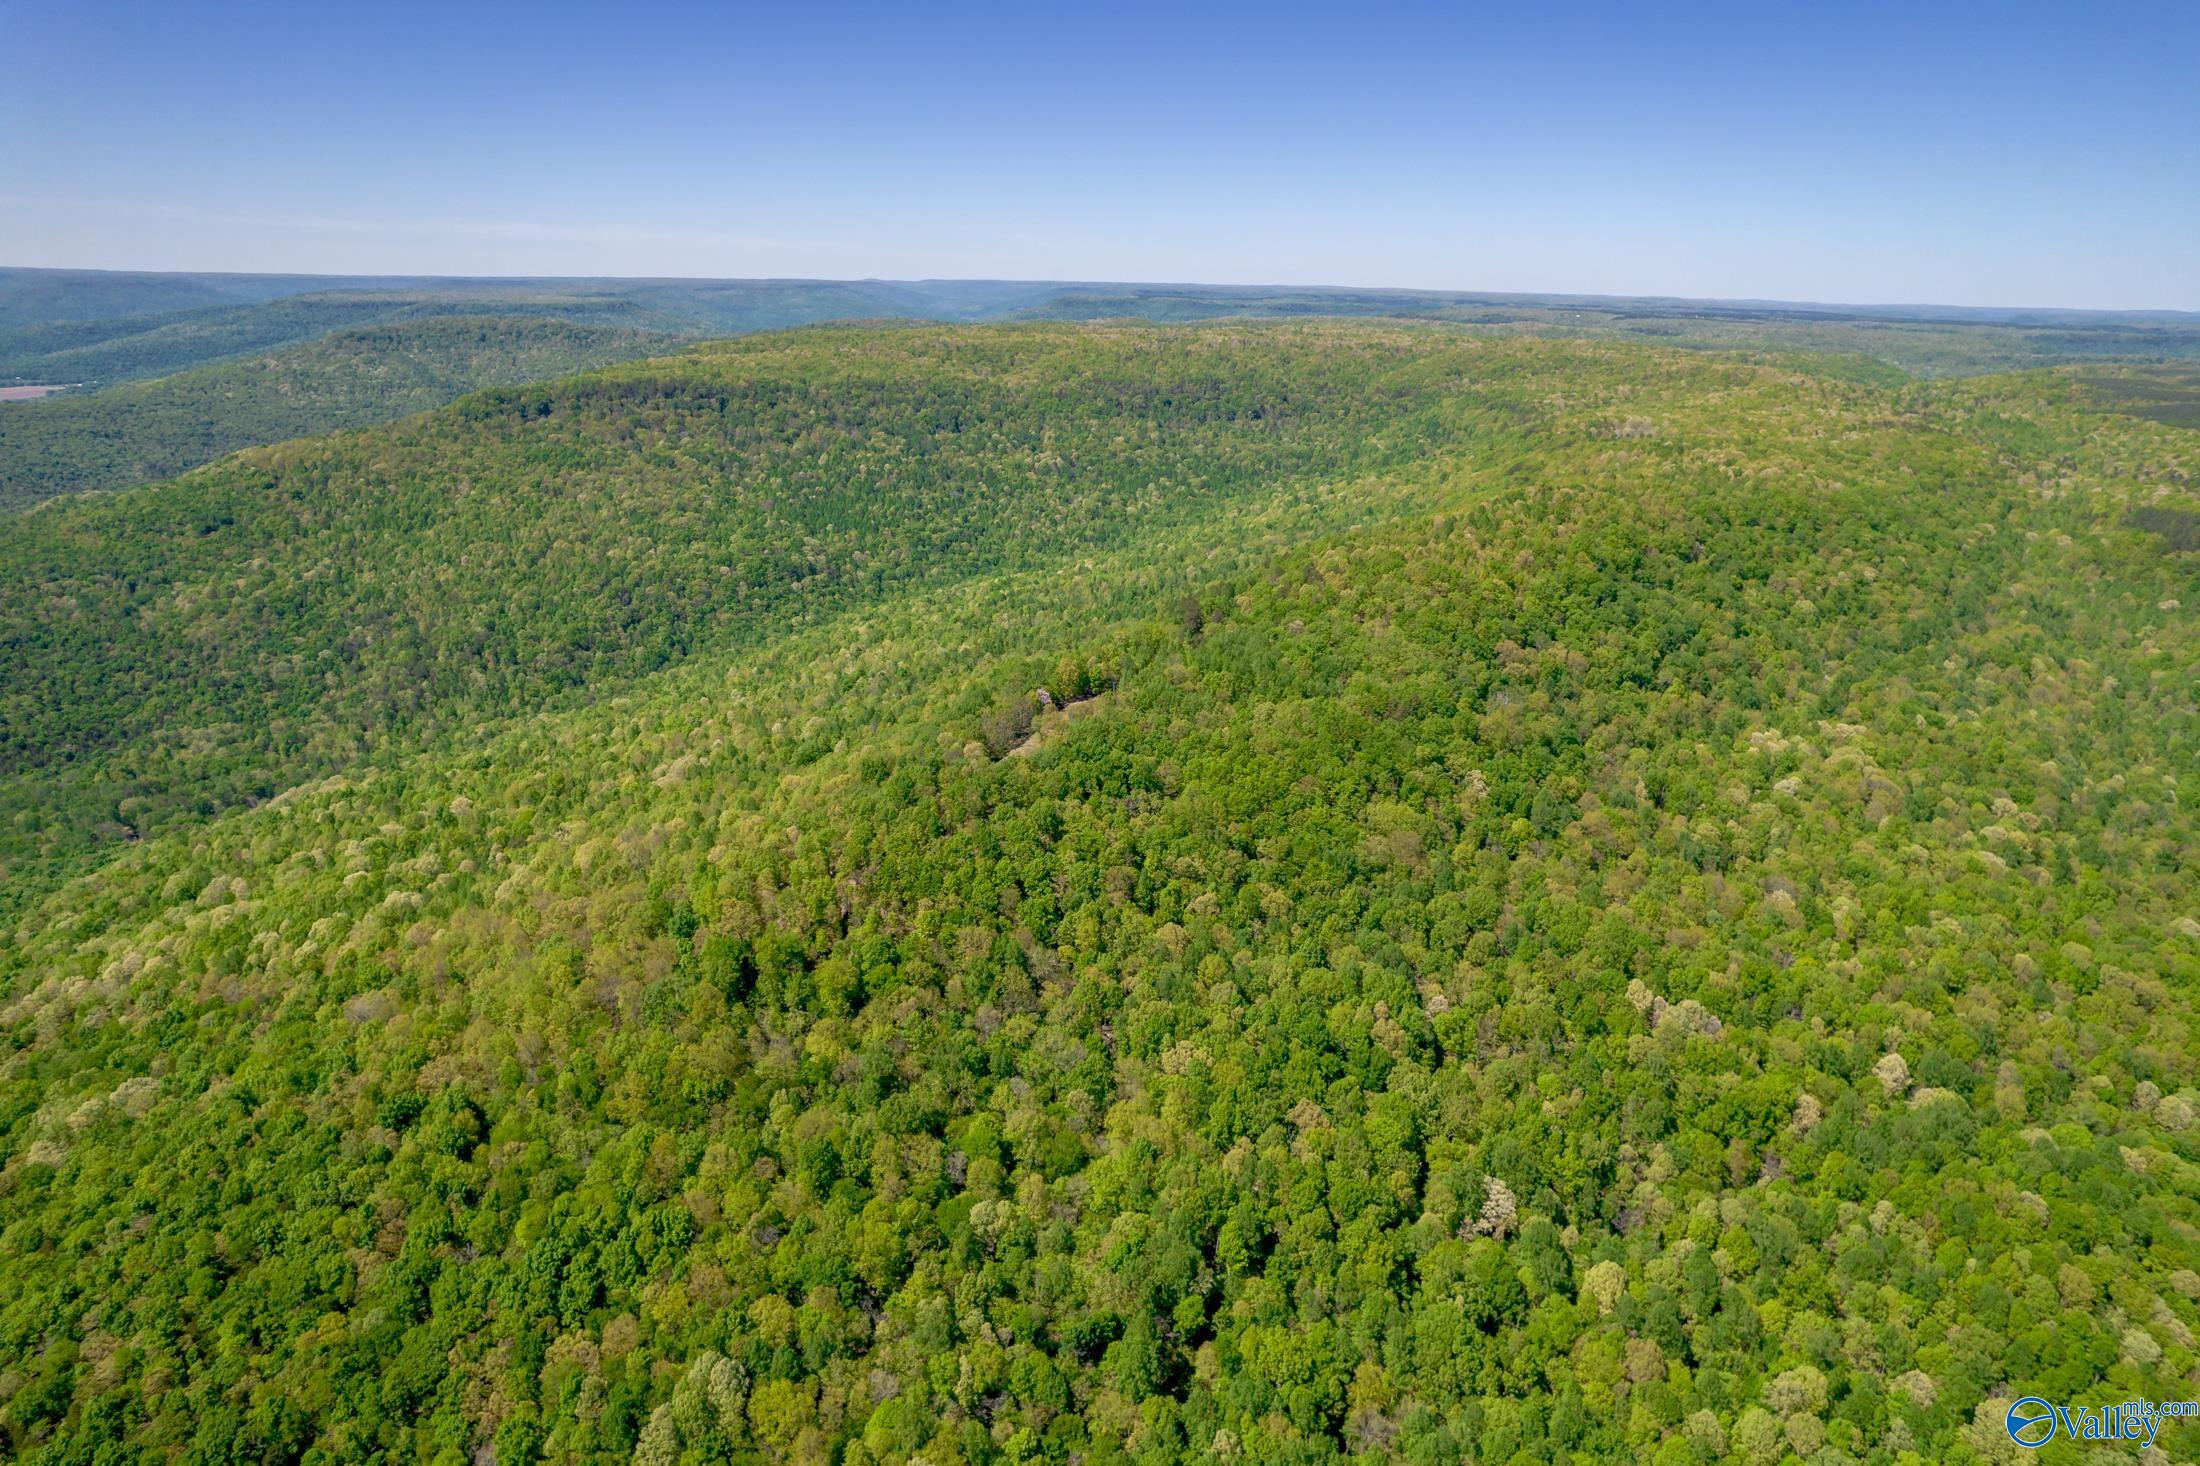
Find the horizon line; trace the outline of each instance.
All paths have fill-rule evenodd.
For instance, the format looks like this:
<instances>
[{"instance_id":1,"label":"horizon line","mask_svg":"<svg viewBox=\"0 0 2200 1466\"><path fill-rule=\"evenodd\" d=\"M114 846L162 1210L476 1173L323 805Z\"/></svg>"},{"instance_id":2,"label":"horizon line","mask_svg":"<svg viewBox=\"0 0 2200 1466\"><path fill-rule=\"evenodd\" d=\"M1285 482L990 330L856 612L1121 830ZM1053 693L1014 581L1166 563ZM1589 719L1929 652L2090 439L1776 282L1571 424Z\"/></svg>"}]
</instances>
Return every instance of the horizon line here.
<instances>
[{"instance_id":1,"label":"horizon line","mask_svg":"<svg viewBox=\"0 0 2200 1466\"><path fill-rule=\"evenodd\" d=\"M393 288L424 284L526 285L555 284L886 285L989 285L1061 289L1125 288L1176 291L1339 293L1373 296L1445 296L1507 302L1599 303L1614 302L1701 306L1806 309L1852 312L2048 313L2071 316L2200 318L2200 309L2161 306L2106 307L2041 304L1959 304L1930 301L1841 301L1801 297L1695 296L1663 292L1619 292L1588 290L1499 290L1452 286L1409 286L1314 283L959 275L862 276L633 274L472 274L425 271L338 272L303 270L162 269L113 266L0 264L0 273L321 281L381 284Z\"/></svg>"}]
</instances>

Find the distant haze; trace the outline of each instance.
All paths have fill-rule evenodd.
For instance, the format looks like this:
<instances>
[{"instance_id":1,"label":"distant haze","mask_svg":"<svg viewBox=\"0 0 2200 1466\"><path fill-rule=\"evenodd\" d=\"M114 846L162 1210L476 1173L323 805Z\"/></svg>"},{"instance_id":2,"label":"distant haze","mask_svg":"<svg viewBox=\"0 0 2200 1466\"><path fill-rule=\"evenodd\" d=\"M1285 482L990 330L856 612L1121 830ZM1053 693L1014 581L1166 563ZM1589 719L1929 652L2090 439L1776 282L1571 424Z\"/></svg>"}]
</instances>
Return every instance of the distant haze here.
<instances>
[{"instance_id":1,"label":"distant haze","mask_svg":"<svg viewBox=\"0 0 2200 1466\"><path fill-rule=\"evenodd\" d=\"M2200 310L2200 8L2185 4L1930 6L1376 6L1295 13L1284 7L700 6L178 6L0 3L0 264L141 269L493 275L1183 280L1893 303Z\"/></svg>"}]
</instances>

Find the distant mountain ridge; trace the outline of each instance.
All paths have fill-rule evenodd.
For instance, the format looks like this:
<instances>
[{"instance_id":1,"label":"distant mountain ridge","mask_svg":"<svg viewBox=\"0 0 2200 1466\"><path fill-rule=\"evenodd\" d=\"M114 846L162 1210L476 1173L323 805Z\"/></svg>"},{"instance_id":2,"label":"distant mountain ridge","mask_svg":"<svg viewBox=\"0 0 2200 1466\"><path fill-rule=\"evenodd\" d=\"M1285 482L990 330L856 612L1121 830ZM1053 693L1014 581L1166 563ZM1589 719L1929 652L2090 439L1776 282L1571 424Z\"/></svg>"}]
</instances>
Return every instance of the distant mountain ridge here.
<instances>
[{"instance_id":1,"label":"distant mountain ridge","mask_svg":"<svg viewBox=\"0 0 2200 1466\"><path fill-rule=\"evenodd\" d=\"M1114 316L1185 321L1216 316L1400 316L1624 334L1651 322L1695 323L1714 334L1735 325L1973 329L1999 345L1977 369L1999 368L2029 355L2042 363L2097 356L2200 357L2200 314L2171 311L2096 311L1818 303L1364 288L962 280L832 280L485 279L117 274L0 268L0 381L109 383L158 374L373 322L437 314L551 314L700 337L878 316L962 322L999 318L1090 319Z\"/></svg>"},{"instance_id":2,"label":"distant mountain ridge","mask_svg":"<svg viewBox=\"0 0 2200 1466\"><path fill-rule=\"evenodd\" d=\"M31 410L0 412L0 510L58 495L169 478L243 448L377 423L441 405L470 390L539 380L674 349L681 337L549 316L448 314L368 325L90 394L69 394Z\"/></svg>"}]
</instances>

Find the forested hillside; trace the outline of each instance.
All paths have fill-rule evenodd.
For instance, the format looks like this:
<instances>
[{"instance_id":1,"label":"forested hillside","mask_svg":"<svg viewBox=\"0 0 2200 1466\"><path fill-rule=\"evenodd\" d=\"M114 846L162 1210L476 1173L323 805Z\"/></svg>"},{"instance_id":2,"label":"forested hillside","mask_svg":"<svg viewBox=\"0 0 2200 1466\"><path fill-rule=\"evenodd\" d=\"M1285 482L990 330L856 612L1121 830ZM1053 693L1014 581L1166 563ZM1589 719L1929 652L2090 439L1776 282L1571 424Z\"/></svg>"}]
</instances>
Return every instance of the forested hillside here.
<instances>
[{"instance_id":1,"label":"forested hillside","mask_svg":"<svg viewBox=\"0 0 2200 1466\"><path fill-rule=\"evenodd\" d=\"M890 281L413 278L107 274L0 268L0 381L107 386L307 341L334 331L443 315L523 314L702 337L859 319L1142 319L1179 322L1235 317L1428 319L1510 332L1652 340L1703 349L1854 354L1921 376L1962 375L2082 361L2187 362L2200 359L2200 317L2191 313L1816 306L1782 303L1442 291L960 280Z\"/></svg>"},{"instance_id":2,"label":"forested hillside","mask_svg":"<svg viewBox=\"0 0 2200 1466\"><path fill-rule=\"evenodd\" d=\"M2172 312L2013 311L1519 295L1434 291L957 281L469 279L142 274L0 269L0 384L61 389L51 401L0 404L0 512L77 490L123 487L179 473L240 448L393 419L478 387L542 379L594 364L671 349L672 342L851 320L1152 320L1376 318L1437 321L1490 334L1634 340L1787 361L1813 354L1817 369L1888 387L1908 380L2087 362L2108 373L2157 368L2185 381L2200 357L2200 317Z\"/></svg>"},{"instance_id":3,"label":"forested hillside","mask_svg":"<svg viewBox=\"0 0 2200 1466\"><path fill-rule=\"evenodd\" d=\"M2097 368L1905 384L1835 365L1393 324L841 328L753 338L464 400L398 424L248 453L168 484L23 512L0 547L0 784L11 904L0 940L0 1427L25 1461L1422 1461L1891 1462L2001 1459L2009 1399L2191 1399L2200 1383L2200 563L2200 434L2122 410L2161 392ZM2156 1450L2200 1460L2200 1428L2168 1426Z\"/></svg>"},{"instance_id":4,"label":"forested hillside","mask_svg":"<svg viewBox=\"0 0 2200 1466\"><path fill-rule=\"evenodd\" d=\"M594 365L666 352L679 341L857 318L971 319L1025 304L1055 288L982 281L506 280L118 274L0 268L0 383L60 389L49 401L0 404L0 512L64 493L123 487L178 474L237 449L393 420L474 389L546 379Z\"/></svg>"},{"instance_id":5,"label":"forested hillside","mask_svg":"<svg viewBox=\"0 0 2200 1466\"><path fill-rule=\"evenodd\" d=\"M65 493L128 486L176 475L241 448L378 423L437 406L476 388L529 382L667 350L676 343L669 336L527 316L449 316L343 331L273 352L120 386L102 394L65 396L0 412L0 510Z\"/></svg>"},{"instance_id":6,"label":"forested hillside","mask_svg":"<svg viewBox=\"0 0 2200 1466\"><path fill-rule=\"evenodd\" d=\"M907 330L762 337L538 387L481 394L408 424L245 454L154 491L53 506L21 518L0 548L0 809L12 817L0 845L22 881L184 818L263 797L375 750L602 687L905 589L1148 538L1201 513L1280 500L1298 487L1468 440L1497 444L1534 383L1509 368L1477 393L1458 389L1470 348L1453 337L1397 331L1321 338L1318 352L1267 332L1216 330L1193 336L1032 329L954 336Z\"/></svg>"}]
</instances>

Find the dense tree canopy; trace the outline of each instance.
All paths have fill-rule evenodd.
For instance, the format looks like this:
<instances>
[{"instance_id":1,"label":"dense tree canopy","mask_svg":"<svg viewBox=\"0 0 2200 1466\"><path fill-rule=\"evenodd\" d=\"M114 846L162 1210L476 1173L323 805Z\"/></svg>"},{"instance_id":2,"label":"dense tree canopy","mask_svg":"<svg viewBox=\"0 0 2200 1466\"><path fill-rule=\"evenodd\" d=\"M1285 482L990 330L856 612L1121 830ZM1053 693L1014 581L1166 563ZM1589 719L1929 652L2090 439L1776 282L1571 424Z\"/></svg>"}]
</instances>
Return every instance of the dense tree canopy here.
<instances>
[{"instance_id":1,"label":"dense tree canopy","mask_svg":"<svg viewBox=\"0 0 2200 1466\"><path fill-rule=\"evenodd\" d=\"M1452 336L1405 330L1324 339L1323 350L1278 351L1270 333L1221 328L1191 336L1030 328L960 337L905 329L761 338L538 387L483 393L441 414L367 434L312 440L239 456L152 493L90 499L21 516L0 546L0 813L15 814L17 863L63 871L86 852L283 788L398 740L584 693L905 590L1145 538L1154 545L1187 516L1287 501L1311 484L1471 443L1485 456L1513 443L1535 382L1524 347L1478 352Z\"/></svg>"},{"instance_id":2,"label":"dense tree canopy","mask_svg":"<svg viewBox=\"0 0 2200 1466\"><path fill-rule=\"evenodd\" d=\"M2126 415L2069 372L1917 386L1614 343L1473 340L1435 328L1325 326L840 330L753 341L511 393L16 522L0 592L15 839L111 803L68 883L24 895L0 950L0 1420L25 1460L826 1461L1905 1461L1997 1459L2009 1399L2191 1398L2200 1361L2200 879L2200 569L2154 524L2199 507L2200 437ZM2200 1460L2200 1431L2170 1426L2157 1449Z\"/></svg>"}]
</instances>

